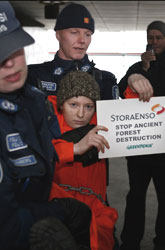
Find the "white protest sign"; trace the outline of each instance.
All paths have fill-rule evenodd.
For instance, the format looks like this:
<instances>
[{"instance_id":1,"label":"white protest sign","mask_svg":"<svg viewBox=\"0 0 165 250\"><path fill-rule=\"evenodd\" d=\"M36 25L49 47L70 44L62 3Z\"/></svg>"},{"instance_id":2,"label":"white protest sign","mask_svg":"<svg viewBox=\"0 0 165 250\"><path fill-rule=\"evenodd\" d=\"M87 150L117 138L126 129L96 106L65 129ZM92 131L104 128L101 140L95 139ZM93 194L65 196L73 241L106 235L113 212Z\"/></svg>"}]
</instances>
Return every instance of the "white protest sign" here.
<instances>
[{"instance_id":1,"label":"white protest sign","mask_svg":"<svg viewBox=\"0 0 165 250\"><path fill-rule=\"evenodd\" d=\"M111 149L105 149L105 153L99 152L99 158L106 158L128 156L135 155L139 155L161 153L165 153L165 97L152 97L149 102L143 102L136 98L132 99L97 101L97 124L106 126L109 130L108 132L102 131L97 132L104 136L108 141Z\"/></svg>"}]
</instances>

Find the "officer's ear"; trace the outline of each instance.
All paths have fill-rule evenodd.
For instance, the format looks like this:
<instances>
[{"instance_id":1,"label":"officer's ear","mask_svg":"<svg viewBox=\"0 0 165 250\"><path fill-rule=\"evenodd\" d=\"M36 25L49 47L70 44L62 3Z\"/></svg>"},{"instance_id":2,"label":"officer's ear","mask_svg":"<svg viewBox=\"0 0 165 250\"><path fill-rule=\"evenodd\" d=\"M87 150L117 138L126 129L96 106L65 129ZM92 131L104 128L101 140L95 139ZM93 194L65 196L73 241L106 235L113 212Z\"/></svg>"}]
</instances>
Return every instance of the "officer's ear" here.
<instances>
[{"instance_id":1,"label":"officer's ear","mask_svg":"<svg viewBox=\"0 0 165 250\"><path fill-rule=\"evenodd\" d=\"M59 42L60 37L60 33L59 35L60 31L57 30L56 33L56 38Z\"/></svg>"}]
</instances>

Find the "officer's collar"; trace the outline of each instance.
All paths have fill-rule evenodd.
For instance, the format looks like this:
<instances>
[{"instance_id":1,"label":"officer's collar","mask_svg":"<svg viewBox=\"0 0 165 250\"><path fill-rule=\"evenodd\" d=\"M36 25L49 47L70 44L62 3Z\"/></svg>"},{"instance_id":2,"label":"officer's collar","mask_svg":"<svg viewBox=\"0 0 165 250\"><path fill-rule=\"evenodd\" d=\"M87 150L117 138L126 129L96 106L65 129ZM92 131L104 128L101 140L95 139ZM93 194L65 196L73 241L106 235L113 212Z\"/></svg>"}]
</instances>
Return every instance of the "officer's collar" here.
<instances>
[{"instance_id":1,"label":"officer's collar","mask_svg":"<svg viewBox=\"0 0 165 250\"><path fill-rule=\"evenodd\" d=\"M12 102L18 103L22 98L21 99L22 95L22 90L24 88L19 89L15 91L8 93L0 93L0 98L6 99Z\"/></svg>"},{"instance_id":2,"label":"officer's collar","mask_svg":"<svg viewBox=\"0 0 165 250\"><path fill-rule=\"evenodd\" d=\"M81 65L86 64L84 63L89 62L90 64L87 54L81 59L79 60L66 60L62 59L58 56L58 52L57 52L54 59L55 61L56 62L57 62L59 67L61 67L65 70L69 69L70 68L77 63Z\"/></svg>"}]
</instances>

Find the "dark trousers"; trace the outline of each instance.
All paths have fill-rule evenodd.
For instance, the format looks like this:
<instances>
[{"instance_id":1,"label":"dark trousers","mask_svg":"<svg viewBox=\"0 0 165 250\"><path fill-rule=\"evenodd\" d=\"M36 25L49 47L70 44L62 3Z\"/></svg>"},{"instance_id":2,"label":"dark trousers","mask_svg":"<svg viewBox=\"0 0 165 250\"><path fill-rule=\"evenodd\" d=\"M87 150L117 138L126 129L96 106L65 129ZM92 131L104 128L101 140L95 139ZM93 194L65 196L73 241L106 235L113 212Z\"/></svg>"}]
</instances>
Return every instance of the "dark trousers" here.
<instances>
[{"instance_id":1,"label":"dark trousers","mask_svg":"<svg viewBox=\"0 0 165 250\"><path fill-rule=\"evenodd\" d=\"M90 246L90 228L91 216L92 216L90 208L84 203L75 199L69 198L60 198L56 199L62 206L66 214L66 218L64 221L64 223L69 230L72 234L78 245Z\"/></svg>"},{"instance_id":2,"label":"dark trousers","mask_svg":"<svg viewBox=\"0 0 165 250\"><path fill-rule=\"evenodd\" d=\"M144 234L145 222L145 208L146 194L149 184L152 178L154 185L158 201L158 210L155 228L156 237L154 239L154 244L160 244L165 245L165 229L164 231L165 223L165 156L161 155L157 155L138 157L128 157L127 161L129 180L130 189L127 195L126 202L125 217L123 229L121 235L121 239L124 245L129 249L133 249L135 250L140 248L140 243L142 239Z\"/></svg>"}]
</instances>

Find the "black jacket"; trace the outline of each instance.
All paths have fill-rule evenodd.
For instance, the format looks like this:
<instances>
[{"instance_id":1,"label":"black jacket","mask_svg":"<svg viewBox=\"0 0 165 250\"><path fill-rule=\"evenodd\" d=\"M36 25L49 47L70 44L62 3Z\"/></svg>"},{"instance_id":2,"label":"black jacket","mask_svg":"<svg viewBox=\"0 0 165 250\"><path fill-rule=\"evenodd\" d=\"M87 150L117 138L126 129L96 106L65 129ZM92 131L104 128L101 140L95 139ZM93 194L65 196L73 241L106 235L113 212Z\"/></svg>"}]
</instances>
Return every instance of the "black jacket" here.
<instances>
[{"instance_id":1,"label":"black jacket","mask_svg":"<svg viewBox=\"0 0 165 250\"><path fill-rule=\"evenodd\" d=\"M120 96L123 98L124 98L123 94L128 84L128 77L132 74L137 73L141 74L147 78L150 82L153 87L154 91L154 96L164 96L165 94L165 53L162 54L158 56L157 55L156 61L152 61L150 64L150 67L147 72L142 69L142 63L141 61L136 63L129 68L125 76L120 80L119 85Z\"/></svg>"}]
</instances>

